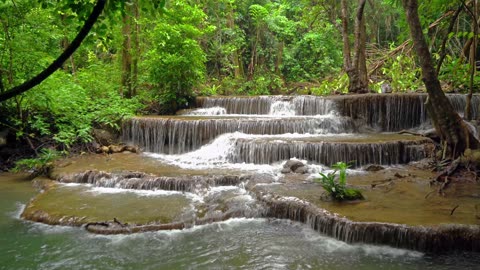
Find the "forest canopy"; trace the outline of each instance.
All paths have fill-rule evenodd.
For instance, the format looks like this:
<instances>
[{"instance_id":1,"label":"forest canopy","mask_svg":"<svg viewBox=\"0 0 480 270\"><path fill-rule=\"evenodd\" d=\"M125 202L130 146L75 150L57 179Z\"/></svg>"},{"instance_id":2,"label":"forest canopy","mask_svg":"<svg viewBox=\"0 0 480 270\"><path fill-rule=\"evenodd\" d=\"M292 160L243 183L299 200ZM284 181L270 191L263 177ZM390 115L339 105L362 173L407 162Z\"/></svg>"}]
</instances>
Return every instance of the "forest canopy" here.
<instances>
[{"instance_id":1,"label":"forest canopy","mask_svg":"<svg viewBox=\"0 0 480 270\"><path fill-rule=\"evenodd\" d=\"M164 1L124 0L107 2L101 14L75 53L69 57L57 71L31 90L0 103L0 130L7 129L13 132L16 140L26 141L34 152L46 145L66 151L78 143L87 144L93 141L92 131L96 128L119 130L122 119L140 113L172 113L191 104L196 96L227 95L308 94L319 95L348 92L352 83L349 71L357 63L365 63L363 90L367 92L400 92L423 91L421 70L414 52L405 15L401 1L391 0L346 1L328 0L312 1L276 0L176 0ZM41 72L70 46L99 1L48 0L44 1L0 0L0 95L22 84ZM423 29L444 91L477 91L480 84L480 77L474 76L478 49L478 5L477 1L464 1L429 0L420 2L419 13Z\"/></svg>"}]
</instances>

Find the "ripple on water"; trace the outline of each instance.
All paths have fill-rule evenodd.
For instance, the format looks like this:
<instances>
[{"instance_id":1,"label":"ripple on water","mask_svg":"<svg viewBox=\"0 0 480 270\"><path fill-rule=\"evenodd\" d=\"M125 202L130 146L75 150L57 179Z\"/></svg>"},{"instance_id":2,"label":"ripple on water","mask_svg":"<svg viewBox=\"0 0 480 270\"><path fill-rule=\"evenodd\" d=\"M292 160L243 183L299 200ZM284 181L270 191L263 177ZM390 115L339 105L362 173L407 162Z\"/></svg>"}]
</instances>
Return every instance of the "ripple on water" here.
<instances>
[{"instance_id":1,"label":"ripple on water","mask_svg":"<svg viewBox=\"0 0 480 270\"><path fill-rule=\"evenodd\" d=\"M125 235L104 236L88 234L82 229L27 223L27 234L18 233L16 246L11 248L18 254L23 254L14 261L18 265L30 260L30 267L25 269L206 269L218 268L226 269L453 269L452 265L465 269L473 269L480 261L477 256L461 255L436 257L416 252L392 248L367 245L352 245L321 235L302 224L284 220L256 219L240 218L214 224L198 226L184 230L153 232Z\"/></svg>"}]
</instances>

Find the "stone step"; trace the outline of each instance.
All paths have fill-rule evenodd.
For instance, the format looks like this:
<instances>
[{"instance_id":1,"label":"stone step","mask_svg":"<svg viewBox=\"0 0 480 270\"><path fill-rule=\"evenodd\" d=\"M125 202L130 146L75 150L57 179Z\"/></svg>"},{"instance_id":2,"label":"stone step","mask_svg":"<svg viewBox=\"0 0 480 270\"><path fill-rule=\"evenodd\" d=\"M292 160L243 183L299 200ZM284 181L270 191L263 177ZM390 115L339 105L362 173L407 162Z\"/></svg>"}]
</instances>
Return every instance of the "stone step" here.
<instances>
[{"instance_id":1,"label":"stone step","mask_svg":"<svg viewBox=\"0 0 480 270\"><path fill-rule=\"evenodd\" d=\"M234 150L229 156L230 162L239 163L269 164L294 158L306 160L312 162L329 166L338 162L345 162L355 167L371 164L391 165L392 164L405 164L413 161L417 161L432 156L434 147L433 143L430 139L423 137L409 135L389 134L357 134L353 135L338 135L334 136L330 135L289 137L275 137L277 136L255 138L239 139L235 142Z\"/></svg>"},{"instance_id":2,"label":"stone step","mask_svg":"<svg viewBox=\"0 0 480 270\"><path fill-rule=\"evenodd\" d=\"M158 153L177 154L188 152L197 149L211 141L221 134L239 132L250 134L274 134L297 133L301 134L306 133L340 133L347 132L351 133L356 131L355 123L349 118L326 115L328 116L308 117L260 117L256 116L242 117L183 116L165 117L161 116L157 117L135 117L123 123L122 131L123 135L123 141L137 145L145 151Z\"/></svg>"},{"instance_id":3,"label":"stone step","mask_svg":"<svg viewBox=\"0 0 480 270\"><path fill-rule=\"evenodd\" d=\"M367 125L384 132L398 131L417 127L425 123L429 123L425 103L428 94L420 93L403 93L401 94L373 94L351 95L343 95L323 97L319 96L272 96L238 97L203 97L197 98L197 106L201 108L220 107L225 108L227 114L270 114L273 104L280 101L291 103L294 111L296 115L324 115L334 111L338 112L342 116L350 117L355 120L363 121ZM466 104L466 95L460 94L446 94L456 111L463 115ZM480 103L480 95L474 95L472 99L472 110L473 119L478 118L478 110Z\"/></svg>"}]
</instances>

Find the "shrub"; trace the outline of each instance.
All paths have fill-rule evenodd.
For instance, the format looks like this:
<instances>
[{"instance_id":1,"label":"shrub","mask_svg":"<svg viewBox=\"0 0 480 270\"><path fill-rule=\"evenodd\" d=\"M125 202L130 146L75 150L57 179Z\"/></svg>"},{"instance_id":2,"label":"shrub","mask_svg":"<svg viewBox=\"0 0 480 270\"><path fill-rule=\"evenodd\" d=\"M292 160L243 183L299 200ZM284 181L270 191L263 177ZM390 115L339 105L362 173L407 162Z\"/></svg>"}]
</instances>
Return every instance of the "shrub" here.
<instances>
[{"instance_id":1,"label":"shrub","mask_svg":"<svg viewBox=\"0 0 480 270\"><path fill-rule=\"evenodd\" d=\"M19 172L21 171L30 173L31 179L41 175L48 176L53 168L53 162L61 156L59 152L47 148L43 148L40 152L36 158L21 159L15 163L15 167L11 170L14 172Z\"/></svg>"},{"instance_id":2,"label":"shrub","mask_svg":"<svg viewBox=\"0 0 480 270\"><path fill-rule=\"evenodd\" d=\"M346 171L349 165L344 162L339 162L332 166L335 169L334 172L326 174L320 173L321 177L314 180L322 185L322 186L333 199L338 201L351 200L355 200L364 199L364 198L360 191L355 189L349 188L346 187ZM337 178L337 172L339 172L338 179Z\"/></svg>"}]
</instances>

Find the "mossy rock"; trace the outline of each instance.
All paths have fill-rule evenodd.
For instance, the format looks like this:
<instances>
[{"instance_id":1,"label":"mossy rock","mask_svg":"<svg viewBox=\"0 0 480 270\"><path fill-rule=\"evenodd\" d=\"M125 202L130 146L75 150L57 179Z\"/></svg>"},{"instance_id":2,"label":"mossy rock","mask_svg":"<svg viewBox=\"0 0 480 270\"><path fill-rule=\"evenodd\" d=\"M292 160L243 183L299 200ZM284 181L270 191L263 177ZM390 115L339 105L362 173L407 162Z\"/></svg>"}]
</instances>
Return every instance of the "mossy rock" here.
<instances>
[{"instance_id":1,"label":"mossy rock","mask_svg":"<svg viewBox=\"0 0 480 270\"><path fill-rule=\"evenodd\" d=\"M343 200L350 200L348 201L355 200L364 200L364 197L359 190L355 189L347 188L345 191Z\"/></svg>"}]
</instances>

